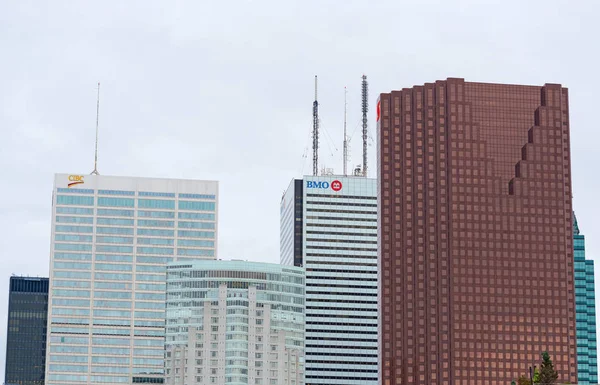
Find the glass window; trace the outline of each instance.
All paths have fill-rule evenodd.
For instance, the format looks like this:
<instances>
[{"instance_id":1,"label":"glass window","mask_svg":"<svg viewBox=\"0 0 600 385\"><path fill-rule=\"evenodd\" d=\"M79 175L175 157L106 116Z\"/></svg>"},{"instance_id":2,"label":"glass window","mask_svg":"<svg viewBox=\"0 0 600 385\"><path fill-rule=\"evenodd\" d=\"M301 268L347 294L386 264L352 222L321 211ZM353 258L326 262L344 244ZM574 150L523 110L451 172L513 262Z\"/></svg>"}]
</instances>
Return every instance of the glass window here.
<instances>
[{"instance_id":1,"label":"glass window","mask_svg":"<svg viewBox=\"0 0 600 385\"><path fill-rule=\"evenodd\" d=\"M156 192L139 192L139 196L161 197L175 197L175 193Z\"/></svg>"},{"instance_id":2,"label":"glass window","mask_svg":"<svg viewBox=\"0 0 600 385\"><path fill-rule=\"evenodd\" d=\"M75 196L61 195L57 195L57 205L71 205L90 206L94 206L94 197L84 196Z\"/></svg>"},{"instance_id":3,"label":"glass window","mask_svg":"<svg viewBox=\"0 0 600 385\"><path fill-rule=\"evenodd\" d=\"M133 364L136 365L150 365L157 366L162 365L164 364L164 360L160 359L138 358L134 358L133 360Z\"/></svg>"},{"instance_id":4,"label":"glass window","mask_svg":"<svg viewBox=\"0 0 600 385\"><path fill-rule=\"evenodd\" d=\"M131 307L131 301L121 301L101 300L94 300L94 308L100 308L104 307L111 308L123 308L130 309Z\"/></svg>"},{"instance_id":5,"label":"glass window","mask_svg":"<svg viewBox=\"0 0 600 385\"><path fill-rule=\"evenodd\" d=\"M92 251L92 245L90 244L68 244L56 243L55 246L55 250L60 251Z\"/></svg>"},{"instance_id":6,"label":"glass window","mask_svg":"<svg viewBox=\"0 0 600 385\"><path fill-rule=\"evenodd\" d=\"M89 224L93 224L93 218L91 217L83 217L63 216L56 216L56 222L59 223L74 223Z\"/></svg>"},{"instance_id":7,"label":"glass window","mask_svg":"<svg viewBox=\"0 0 600 385\"><path fill-rule=\"evenodd\" d=\"M163 319L165 314L164 312L141 311L140 311L135 311L134 313L134 317L136 318L157 319ZM163 341L159 340L158 341L162 343L162 342ZM142 346L146 346L148 345L144 345Z\"/></svg>"},{"instance_id":8,"label":"glass window","mask_svg":"<svg viewBox=\"0 0 600 385\"><path fill-rule=\"evenodd\" d=\"M92 233L93 231L93 226L85 226L63 225L56 225L55 227L55 231L57 232L78 233Z\"/></svg>"},{"instance_id":9,"label":"glass window","mask_svg":"<svg viewBox=\"0 0 600 385\"><path fill-rule=\"evenodd\" d=\"M154 238L138 238L137 241L138 244L160 245L166 245L170 246L174 245L174 239Z\"/></svg>"},{"instance_id":10,"label":"glass window","mask_svg":"<svg viewBox=\"0 0 600 385\"><path fill-rule=\"evenodd\" d=\"M178 227L180 228L201 229L215 229L215 223L211 222L189 222L179 221L178 223Z\"/></svg>"},{"instance_id":11,"label":"glass window","mask_svg":"<svg viewBox=\"0 0 600 385\"><path fill-rule=\"evenodd\" d=\"M214 254L214 250L193 249L184 249L178 248L177 251L177 255L188 256L213 256Z\"/></svg>"},{"instance_id":12,"label":"glass window","mask_svg":"<svg viewBox=\"0 0 600 385\"><path fill-rule=\"evenodd\" d=\"M89 307L90 303L90 300L76 299L68 298L70 299L54 298L52 300L52 304L55 306L63 306L84 307Z\"/></svg>"},{"instance_id":13,"label":"glass window","mask_svg":"<svg viewBox=\"0 0 600 385\"><path fill-rule=\"evenodd\" d=\"M175 207L175 201L173 200L148 199L140 199L142 198L138 199L138 207L141 208L167 209L174 209Z\"/></svg>"},{"instance_id":14,"label":"glass window","mask_svg":"<svg viewBox=\"0 0 600 385\"><path fill-rule=\"evenodd\" d=\"M147 227L174 227L174 221L170 221L152 220L138 220L138 226Z\"/></svg>"},{"instance_id":15,"label":"glass window","mask_svg":"<svg viewBox=\"0 0 600 385\"><path fill-rule=\"evenodd\" d=\"M50 352L53 353L83 353L87 354L88 352L88 347L86 346L70 346L52 345L50 348Z\"/></svg>"},{"instance_id":16,"label":"glass window","mask_svg":"<svg viewBox=\"0 0 600 385\"><path fill-rule=\"evenodd\" d=\"M129 341L131 340L122 338L98 337L93 337L92 340L92 344L95 345L121 345L128 346L130 345Z\"/></svg>"},{"instance_id":17,"label":"glass window","mask_svg":"<svg viewBox=\"0 0 600 385\"><path fill-rule=\"evenodd\" d=\"M128 355L130 354L130 350L129 348L99 347L92 347L92 354L101 354L122 355ZM102 320L102 322L106 321L107 320Z\"/></svg>"},{"instance_id":18,"label":"glass window","mask_svg":"<svg viewBox=\"0 0 600 385\"><path fill-rule=\"evenodd\" d=\"M161 358L164 354L164 351L160 349L134 349L134 356L161 356Z\"/></svg>"},{"instance_id":19,"label":"glass window","mask_svg":"<svg viewBox=\"0 0 600 385\"><path fill-rule=\"evenodd\" d=\"M130 292L118 291L94 291L94 298L99 298L120 299L131 299L132 295L132 293Z\"/></svg>"},{"instance_id":20,"label":"glass window","mask_svg":"<svg viewBox=\"0 0 600 385\"><path fill-rule=\"evenodd\" d=\"M174 235L174 230L151 229L150 229L137 229L137 233L138 235L157 236L162 236L173 237Z\"/></svg>"},{"instance_id":21,"label":"glass window","mask_svg":"<svg viewBox=\"0 0 600 385\"><path fill-rule=\"evenodd\" d=\"M171 211L138 211L138 217L142 217L161 218L173 218L175 217L175 213Z\"/></svg>"},{"instance_id":22,"label":"glass window","mask_svg":"<svg viewBox=\"0 0 600 385\"><path fill-rule=\"evenodd\" d=\"M144 254L149 254L168 255L172 255L174 250L173 248L168 248L148 247L137 247L137 253Z\"/></svg>"},{"instance_id":23,"label":"glass window","mask_svg":"<svg viewBox=\"0 0 600 385\"><path fill-rule=\"evenodd\" d=\"M120 364L129 365L129 357L109 357L97 356L93 356L92 359L92 363L111 364Z\"/></svg>"},{"instance_id":24,"label":"glass window","mask_svg":"<svg viewBox=\"0 0 600 385\"><path fill-rule=\"evenodd\" d=\"M156 309L161 310L161 309L165 310L165 303L163 302L136 302L135 305L135 309L149 309L151 310Z\"/></svg>"},{"instance_id":25,"label":"glass window","mask_svg":"<svg viewBox=\"0 0 600 385\"><path fill-rule=\"evenodd\" d=\"M131 287L132 283L112 282L94 282L94 288L97 289L104 289L125 290L130 290L132 286Z\"/></svg>"},{"instance_id":26,"label":"glass window","mask_svg":"<svg viewBox=\"0 0 600 385\"><path fill-rule=\"evenodd\" d=\"M103 197L99 197L98 200L98 206L109 207L134 207L134 199L132 198L121 198Z\"/></svg>"},{"instance_id":27,"label":"glass window","mask_svg":"<svg viewBox=\"0 0 600 385\"><path fill-rule=\"evenodd\" d=\"M95 273L94 278L100 280L107 280L126 281L124 280L130 281L132 277L132 275L131 274L127 274L121 273L122 274L114 273Z\"/></svg>"},{"instance_id":28,"label":"glass window","mask_svg":"<svg viewBox=\"0 0 600 385\"><path fill-rule=\"evenodd\" d=\"M97 245L96 247L96 251L98 252L102 252L123 253L132 253L133 251L133 247L129 246L119 246L101 245Z\"/></svg>"},{"instance_id":29,"label":"glass window","mask_svg":"<svg viewBox=\"0 0 600 385\"><path fill-rule=\"evenodd\" d=\"M95 209L89 208L67 207L56 207L56 213L59 214L63 214L84 215L93 215Z\"/></svg>"},{"instance_id":30,"label":"glass window","mask_svg":"<svg viewBox=\"0 0 600 385\"><path fill-rule=\"evenodd\" d=\"M164 273L166 272L166 268L163 264L163 266L151 265L143 265L137 264L136 267L136 272L147 272Z\"/></svg>"},{"instance_id":31,"label":"glass window","mask_svg":"<svg viewBox=\"0 0 600 385\"><path fill-rule=\"evenodd\" d=\"M55 364L50 364L49 367L49 371L54 372L77 372L75 373L87 372L87 365L83 366L77 365ZM84 376L77 376L80 377L86 377Z\"/></svg>"},{"instance_id":32,"label":"glass window","mask_svg":"<svg viewBox=\"0 0 600 385\"><path fill-rule=\"evenodd\" d=\"M129 244L133 244L133 237L122 237L102 236L97 236L96 238L96 242L99 243L110 243Z\"/></svg>"},{"instance_id":33,"label":"glass window","mask_svg":"<svg viewBox=\"0 0 600 385\"><path fill-rule=\"evenodd\" d=\"M97 209L97 215L100 216L110 216L133 217L134 215L134 210L116 209Z\"/></svg>"},{"instance_id":34,"label":"glass window","mask_svg":"<svg viewBox=\"0 0 600 385\"><path fill-rule=\"evenodd\" d=\"M179 212L178 214L178 218L182 219L201 220L215 220L215 214L209 213L186 212L185 212Z\"/></svg>"},{"instance_id":35,"label":"glass window","mask_svg":"<svg viewBox=\"0 0 600 385\"><path fill-rule=\"evenodd\" d=\"M72 242L82 242L91 243L93 237L90 235L84 235L64 234L55 234L55 241Z\"/></svg>"},{"instance_id":36,"label":"glass window","mask_svg":"<svg viewBox=\"0 0 600 385\"><path fill-rule=\"evenodd\" d=\"M120 226L133 226L134 224L134 220L132 219L128 219L106 218L97 218L97 225L101 225Z\"/></svg>"},{"instance_id":37,"label":"glass window","mask_svg":"<svg viewBox=\"0 0 600 385\"><path fill-rule=\"evenodd\" d=\"M214 239L214 235L215 233L211 231L190 231L178 230L178 236L181 237L203 238L205 238Z\"/></svg>"},{"instance_id":38,"label":"glass window","mask_svg":"<svg viewBox=\"0 0 600 385\"><path fill-rule=\"evenodd\" d=\"M146 256L137 256L136 258L136 262L139 263L152 263L165 264L172 261L174 259L172 258L166 257Z\"/></svg>"},{"instance_id":39,"label":"glass window","mask_svg":"<svg viewBox=\"0 0 600 385\"><path fill-rule=\"evenodd\" d=\"M128 235L132 235L135 233L134 232L133 228L108 227L97 227L95 231L99 234L117 234Z\"/></svg>"},{"instance_id":40,"label":"glass window","mask_svg":"<svg viewBox=\"0 0 600 385\"><path fill-rule=\"evenodd\" d=\"M136 290L151 291L158 291L162 292L166 290L166 284L156 284L140 283L136 283Z\"/></svg>"},{"instance_id":41,"label":"glass window","mask_svg":"<svg viewBox=\"0 0 600 385\"><path fill-rule=\"evenodd\" d=\"M138 299L145 300L160 300L164 301L165 299L165 294L163 293L139 293L139 292L135 294L135 299L138 300Z\"/></svg>"},{"instance_id":42,"label":"glass window","mask_svg":"<svg viewBox=\"0 0 600 385\"><path fill-rule=\"evenodd\" d=\"M54 269L78 270L87 270L91 269L91 263L69 262L65 262L55 261L53 265L54 265Z\"/></svg>"},{"instance_id":43,"label":"glass window","mask_svg":"<svg viewBox=\"0 0 600 385\"><path fill-rule=\"evenodd\" d=\"M130 262L134 261L132 256L122 255L112 255L100 254L96 254L96 261L120 262Z\"/></svg>"},{"instance_id":44,"label":"glass window","mask_svg":"<svg viewBox=\"0 0 600 385\"><path fill-rule=\"evenodd\" d=\"M132 271L132 265L128 264L118 264L100 263L96 263L95 265L95 269L101 271Z\"/></svg>"},{"instance_id":45,"label":"glass window","mask_svg":"<svg viewBox=\"0 0 600 385\"><path fill-rule=\"evenodd\" d=\"M77 309L63 308L53 307L52 310L52 315L58 315L79 316L89 316L90 312L89 313L89 309Z\"/></svg>"},{"instance_id":46,"label":"glass window","mask_svg":"<svg viewBox=\"0 0 600 385\"><path fill-rule=\"evenodd\" d=\"M54 280L53 282L53 286L55 287L59 287L80 288L90 288L91 286L91 282L87 281L78 281L58 280ZM64 292L68 293L71 291L66 291ZM56 290L53 292L56 293ZM89 292L88 295L86 296L89 296Z\"/></svg>"},{"instance_id":47,"label":"glass window","mask_svg":"<svg viewBox=\"0 0 600 385\"><path fill-rule=\"evenodd\" d=\"M165 276L161 274L161 275L141 274L136 274L136 280L139 281L146 281L161 282L165 281Z\"/></svg>"},{"instance_id":48,"label":"glass window","mask_svg":"<svg viewBox=\"0 0 600 385\"><path fill-rule=\"evenodd\" d=\"M214 241L202 240L179 239L178 242L178 246L188 246L207 247L214 247Z\"/></svg>"},{"instance_id":49,"label":"glass window","mask_svg":"<svg viewBox=\"0 0 600 385\"><path fill-rule=\"evenodd\" d=\"M103 195L108 195L127 196L134 196L135 194L135 192L134 191L114 190L98 190L98 194Z\"/></svg>"},{"instance_id":50,"label":"glass window","mask_svg":"<svg viewBox=\"0 0 600 385\"><path fill-rule=\"evenodd\" d=\"M57 271L53 272L53 277L56 278L81 279L89 279L91 278L91 274L90 272L68 271Z\"/></svg>"},{"instance_id":51,"label":"glass window","mask_svg":"<svg viewBox=\"0 0 600 385\"><path fill-rule=\"evenodd\" d=\"M54 289L53 291L53 295L59 297L78 297L89 298L90 296L90 291L88 290L72 290ZM89 284L89 282L73 282L76 283L85 283ZM64 285L64 287L68 287L70 286ZM68 282L66 281L60 281L63 282ZM72 282L74 281L69 281Z\"/></svg>"},{"instance_id":52,"label":"glass window","mask_svg":"<svg viewBox=\"0 0 600 385\"><path fill-rule=\"evenodd\" d=\"M131 310L108 310L94 309L93 312L93 316L96 317L121 317L125 318L125 317L129 318L131 314ZM101 345L107 345L110 343L104 343ZM125 345L130 345L128 344L122 344ZM93 343L96 344L96 342Z\"/></svg>"},{"instance_id":53,"label":"glass window","mask_svg":"<svg viewBox=\"0 0 600 385\"><path fill-rule=\"evenodd\" d=\"M92 254L67 253L54 253L54 259L63 260L74 260L91 261L92 259Z\"/></svg>"},{"instance_id":54,"label":"glass window","mask_svg":"<svg viewBox=\"0 0 600 385\"><path fill-rule=\"evenodd\" d=\"M180 193L179 196L179 198L195 199L210 199L214 200L216 198L215 195L199 194Z\"/></svg>"},{"instance_id":55,"label":"glass window","mask_svg":"<svg viewBox=\"0 0 600 385\"><path fill-rule=\"evenodd\" d=\"M178 204L178 208L181 210L185 210L206 211L215 211L215 204L214 202L192 201L182 201L180 200Z\"/></svg>"},{"instance_id":56,"label":"glass window","mask_svg":"<svg viewBox=\"0 0 600 385\"><path fill-rule=\"evenodd\" d=\"M160 347L164 345L162 340L158 338L154 339L134 339L134 346L151 346ZM158 312L154 314L158 314L160 316L164 316L164 312Z\"/></svg>"},{"instance_id":57,"label":"glass window","mask_svg":"<svg viewBox=\"0 0 600 385\"><path fill-rule=\"evenodd\" d=\"M94 194L94 190L92 189L87 189L61 188L57 188L57 193L64 193L83 194Z\"/></svg>"}]
</instances>

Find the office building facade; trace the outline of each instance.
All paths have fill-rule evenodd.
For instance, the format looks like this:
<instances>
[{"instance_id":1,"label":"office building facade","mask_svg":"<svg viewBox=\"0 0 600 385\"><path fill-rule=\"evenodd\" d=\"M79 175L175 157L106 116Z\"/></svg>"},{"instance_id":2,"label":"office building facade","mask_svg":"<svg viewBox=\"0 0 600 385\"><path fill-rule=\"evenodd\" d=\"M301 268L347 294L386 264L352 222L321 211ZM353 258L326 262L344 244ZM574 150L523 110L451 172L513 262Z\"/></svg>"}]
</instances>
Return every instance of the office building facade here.
<instances>
[{"instance_id":1,"label":"office building facade","mask_svg":"<svg viewBox=\"0 0 600 385\"><path fill-rule=\"evenodd\" d=\"M48 305L48 278L40 278L12 276L10 280L8 312L8 323L6 339L5 384L31 385L43 385L44 381L46 354L46 336Z\"/></svg>"},{"instance_id":2,"label":"office building facade","mask_svg":"<svg viewBox=\"0 0 600 385\"><path fill-rule=\"evenodd\" d=\"M380 334L380 383L385 385L436 384L453 385L506 384L527 373L529 366L540 363L540 352L549 351L561 381L577 382L577 362L573 254L573 232L568 91L559 85L530 86L472 83L459 79L449 79L381 94L377 105L378 127Z\"/></svg>"},{"instance_id":3,"label":"office building facade","mask_svg":"<svg viewBox=\"0 0 600 385\"><path fill-rule=\"evenodd\" d=\"M213 384L304 385L304 269L273 264L241 261L181 261L170 263L167 269L167 320L166 345L166 383L170 385Z\"/></svg>"},{"instance_id":4,"label":"office building facade","mask_svg":"<svg viewBox=\"0 0 600 385\"><path fill-rule=\"evenodd\" d=\"M164 359L166 264L171 260L216 259L218 188L217 182L205 181L56 174L53 201L46 381L49 385L79 384L164 383Z\"/></svg>"},{"instance_id":5,"label":"office building facade","mask_svg":"<svg viewBox=\"0 0 600 385\"><path fill-rule=\"evenodd\" d=\"M349 385L377 385L377 187L376 180L362 177L306 176L302 179L293 180L282 198L280 210L280 251L282 264L300 266L306 268L306 374L305 379L307 384Z\"/></svg>"},{"instance_id":6,"label":"office building facade","mask_svg":"<svg viewBox=\"0 0 600 385\"><path fill-rule=\"evenodd\" d=\"M580 232L576 217L574 216L574 259L576 310L577 336L578 384L598 384L596 323L595 296L594 261L585 258L585 237Z\"/></svg>"}]
</instances>

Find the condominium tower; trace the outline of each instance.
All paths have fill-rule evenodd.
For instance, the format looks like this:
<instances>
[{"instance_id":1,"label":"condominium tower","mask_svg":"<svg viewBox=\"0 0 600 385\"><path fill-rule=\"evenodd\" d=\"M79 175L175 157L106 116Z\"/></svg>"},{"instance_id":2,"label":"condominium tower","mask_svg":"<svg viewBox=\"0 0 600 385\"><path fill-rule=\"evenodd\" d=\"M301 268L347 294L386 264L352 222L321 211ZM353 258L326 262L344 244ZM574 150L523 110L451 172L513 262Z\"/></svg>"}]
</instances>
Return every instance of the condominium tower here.
<instances>
[{"instance_id":1,"label":"condominium tower","mask_svg":"<svg viewBox=\"0 0 600 385\"><path fill-rule=\"evenodd\" d=\"M167 270L167 324L166 347L166 381L167 385L207 384L304 385L304 268L257 262L220 261L182 261L170 263Z\"/></svg>"},{"instance_id":2,"label":"condominium tower","mask_svg":"<svg viewBox=\"0 0 600 385\"><path fill-rule=\"evenodd\" d=\"M435 384L456 385L507 384L528 372L530 366L539 365L541 352L548 351L558 372L560 381L575 383L577 379L577 343L576 339L572 204L568 91L559 85L530 86L477 83L452 78L379 95L378 105L379 274L380 290L380 383L387 385Z\"/></svg>"},{"instance_id":3,"label":"condominium tower","mask_svg":"<svg viewBox=\"0 0 600 385\"><path fill-rule=\"evenodd\" d=\"M31 385L44 385L44 376L46 356L46 335L48 304L48 278L10 276L8 312L8 324L6 338L5 384Z\"/></svg>"},{"instance_id":4,"label":"condominium tower","mask_svg":"<svg viewBox=\"0 0 600 385\"><path fill-rule=\"evenodd\" d=\"M306 176L302 179L293 180L282 198L280 210L280 251L282 264L302 266L306 269L306 384L349 385L377 385L377 180L360 177Z\"/></svg>"},{"instance_id":5,"label":"condominium tower","mask_svg":"<svg viewBox=\"0 0 600 385\"><path fill-rule=\"evenodd\" d=\"M574 215L574 259L576 307L577 337L578 384L582 385L591 384L597 384L598 380L597 349L595 295L594 261L590 259L586 259L585 252L585 236L580 231L576 217Z\"/></svg>"},{"instance_id":6,"label":"condominium tower","mask_svg":"<svg viewBox=\"0 0 600 385\"><path fill-rule=\"evenodd\" d=\"M165 266L171 260L216 259L218 182L67 174L57 174L54 179L52 228L46 381L48 385L80 384L164 383Z\"/></svg>"}]
</instances>

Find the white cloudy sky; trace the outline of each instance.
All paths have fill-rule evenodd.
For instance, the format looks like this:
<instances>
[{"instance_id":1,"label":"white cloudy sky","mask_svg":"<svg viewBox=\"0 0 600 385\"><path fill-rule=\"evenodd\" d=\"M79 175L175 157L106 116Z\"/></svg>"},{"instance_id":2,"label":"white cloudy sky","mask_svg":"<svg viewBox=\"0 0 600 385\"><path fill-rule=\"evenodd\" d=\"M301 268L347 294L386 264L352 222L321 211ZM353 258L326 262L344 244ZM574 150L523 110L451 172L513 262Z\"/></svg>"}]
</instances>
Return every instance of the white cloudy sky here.
<instances>
[{"instance_id":1,"label":"white cloudy sky","mask_svg":"<svg viewBox=\"0 0 600 385\"><path fill-rule=\"evenodd\" d=\"M597 100L600 87L598 70L599 5L594 1L420 0L358 1L352 0L254 1L123 1L8 0L0 2L0 256L0 366L4 366L8 282L11 274L48 275L52 177L55 172L85 173L92 171L97 81L102 83L99 171L103 174L208 179L220 180L220 257L278 262L279 200L290 179L311 171L309 145L314 74L319 74L323 133L321 160L340 172L344 86L348 86L348 125L352 138L352 164L360 163L359 115L360 79L363 72L369 76L372 105L378 93L448 77L461 77L469 81L524 83L528 84L561 83L570 89L575 205L590 257L600 256L598 151L600 147ZM374 142L369 159L374 166ZM374 108L369 121L374 125Z\"/></svg>"}]
</instances>

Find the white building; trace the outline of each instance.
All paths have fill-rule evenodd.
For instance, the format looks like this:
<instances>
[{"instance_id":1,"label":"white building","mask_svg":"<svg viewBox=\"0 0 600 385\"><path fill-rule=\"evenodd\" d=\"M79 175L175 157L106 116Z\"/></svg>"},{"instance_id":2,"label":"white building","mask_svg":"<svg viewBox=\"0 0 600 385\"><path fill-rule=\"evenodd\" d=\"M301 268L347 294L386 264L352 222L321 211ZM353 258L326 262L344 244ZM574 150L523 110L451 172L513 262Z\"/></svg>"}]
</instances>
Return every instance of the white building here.
<instances>
[{"instance_id":1,"label":"white building","mask_svg":"<svg viewBox=\"0 0 600 385\"><path fill-rule=\"evenodd\" d=\"M265 263L238 261L180 261L170 263L167 269L166 385L212 384L223 385L251 384L256 385L304 385L304 268Z\"/></svg>"},{"instance_id":2,"label":"white building","mask_svg":"<svg viewBox=\"0 0 600 385\"><path fill-rule=\"evenodd\" d=\"M378 380L377 291L377 180L362 177L306 176L302 179L292 181L281 201L281 263L288 265L303 266L306 270L306 365L305 380L307 384L348 385L376 385Z\"/></svg>"},{"instance_id":3,"label":"white building","mask_svg":"<svg viewBox=\"0 0 600 385\"><path fill-rule=\"evenodd\" d=\"M217 252L217 228L218 182L204 181L66 174L56 174L52 199L53 199L47 353L45 381L46 385L83 384L164 383L165 272L167 263L172 260L215 259Z\"/></svg>"}]
</instances>

